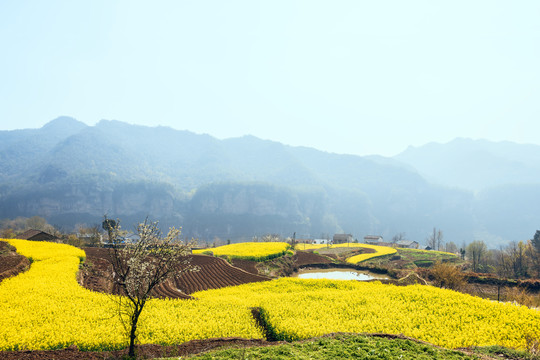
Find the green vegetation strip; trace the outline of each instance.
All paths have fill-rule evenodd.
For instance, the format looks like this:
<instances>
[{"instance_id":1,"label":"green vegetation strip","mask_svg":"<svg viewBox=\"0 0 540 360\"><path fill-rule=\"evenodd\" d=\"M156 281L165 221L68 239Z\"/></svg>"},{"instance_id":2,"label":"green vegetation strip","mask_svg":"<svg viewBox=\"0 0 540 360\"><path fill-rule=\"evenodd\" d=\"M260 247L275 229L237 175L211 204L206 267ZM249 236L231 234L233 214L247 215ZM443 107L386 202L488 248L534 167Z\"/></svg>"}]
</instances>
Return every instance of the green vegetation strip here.
<instances>
[{"instance_id":1,"label":"green vegetation strip","mask_svg":"<svg viewBox=\"0 0 540 360\"><path fill-rule=\"evenodd\" d=\"M407 339L399 338L390 338L350 334L339 334L334 336L322 337L310 340L272 346L258 347L232 348L214 351L190 357L189 359L266 359L310 359L314 360L321 359L407 359L439 359L443 360L466 359L479 359L479 357L441 348Z\"/></svg>"},{"instance_id":2,"label":"green vegetation strip","mask_svg":"<svg viewBox=\"0 0 540 360\"><path fill-rule=\"evenodd\" d=\"M540 360L540 354L537 350L535 355L525 351L516 350L494 345L495 346L479 347L474 347L469 349L475 353L488 355L492 357L501 359L522 360ZM534 344L531 344L531 349L534 349Z\"/></svg>"}]
</instances>

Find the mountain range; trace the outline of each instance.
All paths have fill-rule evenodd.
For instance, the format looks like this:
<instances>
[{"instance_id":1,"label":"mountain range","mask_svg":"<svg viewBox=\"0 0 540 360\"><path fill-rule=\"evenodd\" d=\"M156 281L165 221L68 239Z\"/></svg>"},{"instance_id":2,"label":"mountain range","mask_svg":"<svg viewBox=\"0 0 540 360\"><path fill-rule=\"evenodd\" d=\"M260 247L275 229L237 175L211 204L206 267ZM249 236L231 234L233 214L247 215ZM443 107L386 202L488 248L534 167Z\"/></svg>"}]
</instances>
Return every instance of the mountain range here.
<instances>
[{"instance_id":1,"label":"mountain range","mask_svg":"<svg viewBox=\"0 0 540 360\"><path fill-rule=\"evenodd\" d=\"M251 136L221 140L205 135L163 127L138 126L116 121L103 120L93 127L68 117L60 117L37 129L0 131L0 218L40 215L53 224L69 231L77 224L99 224L105 215L121 219L125 228L147 217L159 220L163 227L182 225L185 236L208 242L218 239L244 240L265 234L317 238L344 231L361 240L367 234L381 235L388 240L397 233L404 233L406 238L424 244L434 227L443 231L445 240L461 245L481 238L493 247L511 241L531 238L538 226L540 212L537 206L540 193L540 146L466 139L458 139L446 144L433 143L409 149L394 157L340 155L303 147L293 147Z\"/></svg>"}]
</instances>

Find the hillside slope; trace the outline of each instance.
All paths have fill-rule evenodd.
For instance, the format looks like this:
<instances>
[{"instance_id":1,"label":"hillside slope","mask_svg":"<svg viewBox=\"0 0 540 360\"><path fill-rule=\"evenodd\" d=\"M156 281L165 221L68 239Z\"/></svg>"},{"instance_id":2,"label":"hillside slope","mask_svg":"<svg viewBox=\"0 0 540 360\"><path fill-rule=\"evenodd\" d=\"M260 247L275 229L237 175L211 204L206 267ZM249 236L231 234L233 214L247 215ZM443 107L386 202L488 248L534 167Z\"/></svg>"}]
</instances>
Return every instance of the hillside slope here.
<instances>
[{"instance_id":1,"label":"hillside slope","mask_svg":"<svg viewBox=\"0 0 540 360\"><path fill-rule=\"evenodd\" d=\"M406 154L395 159L334 154L303 147L293 147L249 136L224 140L164 127L145 127L104 120L91 127L70 118L64 117L52 121L40 129L0 131L0 218L41 215L51 223L69 229L78 223L99 224L103 214L121 218L128 227L147 216L160 219L163 226L183 225L184 234L209 242L219 239L249 239L253 236L274 233L285 236L310 237L330 236L336 232L347 232L360 239L367 234L381 234L388 240L397 233L406 233L407 237L422 244L434 227L442 229L446 240L459 244L470 241L478 234L485 234L484 240L516 240L528 238L535 228L534 212L506 227L501 221L506 213L503 206L494 206L499 198L510 199L508 191L486 192L475 195L470 191L435 184L434 177L428 173L424 179L425 168L411 161L405 165Z\"/></svg>"}]
</instances>

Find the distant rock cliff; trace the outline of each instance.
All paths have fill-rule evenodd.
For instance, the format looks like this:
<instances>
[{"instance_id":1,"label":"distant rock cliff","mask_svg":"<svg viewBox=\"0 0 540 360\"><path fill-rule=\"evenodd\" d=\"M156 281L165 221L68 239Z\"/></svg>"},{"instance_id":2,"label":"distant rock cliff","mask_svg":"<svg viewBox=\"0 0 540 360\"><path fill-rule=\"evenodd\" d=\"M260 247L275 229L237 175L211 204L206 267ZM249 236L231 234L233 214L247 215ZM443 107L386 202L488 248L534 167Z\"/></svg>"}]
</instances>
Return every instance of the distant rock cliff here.
<instances>
[{"instance_id":1,"label":"distant rock cliff","mask_svg":"<svg viewBox=\"0 0 540 360\"><path fill-rule=\"evenodd\" d=\"M182 225L184 236L195 236L207 241L216 238L248 238L269 233L315 237L344 230L359 239L368 234L378 234L389 238L398 233L406 233L408 238L423 244L433 227L442 228L447 240L456 243L468 242L480 235L488 242L526 239L538 227L537 220L540 216L535 200L540 196L540 182L529 176L540 156L539 147L504 144L464 141L409 150L395 159L331 154L308 148L292 147L250 136L224 140L163 127L152 128L105 120L92 127L63 116L40 128L0 132L0 218L38 215L67 230L79 223L99 224L104 214L122 219L124 225L128 227L147 216L159 220L164 228ZM491 181L483 180L481 169L489 165L491 174L498 174L497 158L505 158L503 169L512 169L511 175ZM478 157L468 156L467 147L476 151L480 146L490 160L489 164L474 164ZM494 188L472 191L459 189L459 185L466 185L468 180L475 181L474 185L491 184ZM459 161L450 158L455 146L461 147Z\"/></svg>"}]
</instances>

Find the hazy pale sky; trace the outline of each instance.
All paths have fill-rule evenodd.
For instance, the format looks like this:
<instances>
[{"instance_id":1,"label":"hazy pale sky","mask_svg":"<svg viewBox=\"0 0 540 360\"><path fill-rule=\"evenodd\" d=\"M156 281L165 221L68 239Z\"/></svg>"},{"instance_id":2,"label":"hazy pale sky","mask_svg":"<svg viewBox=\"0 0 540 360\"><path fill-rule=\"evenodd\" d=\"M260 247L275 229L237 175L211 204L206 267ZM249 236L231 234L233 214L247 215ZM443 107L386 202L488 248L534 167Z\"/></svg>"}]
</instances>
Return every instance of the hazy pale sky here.
<instances>
[{"instance_id":1,"label":"hazy pale sky","mask_svg":"<svg viewBox=\"0 0 540 360\"><path fill-rule=\"evenodd\" d=\"M456 137L480 138L540 144L540 1L402 1L305 1L281 0L263 1L111 1L5 0L0 2L0 130L38 128L58 116L69 115L91 126L102 119L114 119L130 123L153 126L162 125L224 138L249 134L291 145L302 145L336 153L396 155L410 145L418 146L431 141L446 142Z\"/></svg>"}]
</instances>

